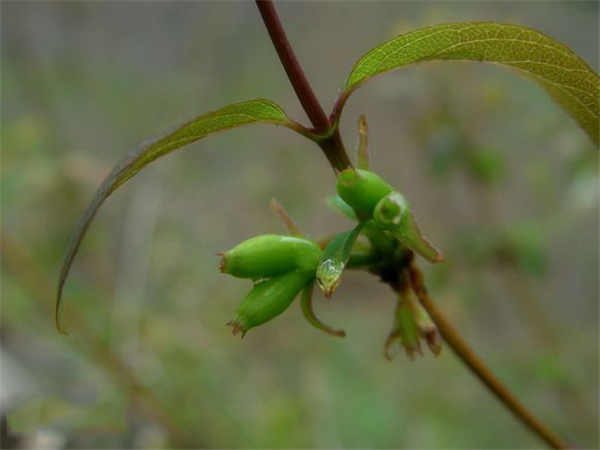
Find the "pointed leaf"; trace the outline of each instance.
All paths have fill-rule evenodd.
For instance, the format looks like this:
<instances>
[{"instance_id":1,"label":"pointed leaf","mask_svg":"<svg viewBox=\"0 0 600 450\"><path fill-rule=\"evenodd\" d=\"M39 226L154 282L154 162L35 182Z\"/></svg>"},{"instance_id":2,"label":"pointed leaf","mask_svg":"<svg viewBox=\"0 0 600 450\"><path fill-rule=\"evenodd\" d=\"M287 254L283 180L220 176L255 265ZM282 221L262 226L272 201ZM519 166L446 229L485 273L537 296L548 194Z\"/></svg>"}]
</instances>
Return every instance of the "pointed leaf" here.
<instances>
[{"instance_id":1,"label":"pointed leaf","mask_svg":"<svg viewBox=\"0 0 600 450\"><path fill-rule=\"evenodd\" d=\"M466 60L496 63L516 69L538 82L579 124L598 146L599 138L599 96L600 88L598 75L568 47L537 31L521 26L487 22L442 24L420 29L401 35L372 49L357 62L353 68L337 106L338 115L350 94L363 83L378 74L422 61L447 60Z\"/></svg>"},{"instance_id":2,"label":"pointed leaf","mask_svg":"<svg viewBox=\"0 0 600 450\"><path fill-rule=\"evenodd\" d=\"M268 100L256 99L230 105L210 113L195 118L190 121L155 139L145 143L122 160L110 173L101 185L81 217L77 225L65 255L60 272L56 297L55 314L57 328L64 333L60 321L60 309L64 285L74 258L79 248L87 229L101 205L113 192L147 165L153 161L171 152L214 133L253 123L269 123L277 125L282 125L304 134L304 128L287 118L283 110L276 104Z\"/></svg>"}]
</instances>

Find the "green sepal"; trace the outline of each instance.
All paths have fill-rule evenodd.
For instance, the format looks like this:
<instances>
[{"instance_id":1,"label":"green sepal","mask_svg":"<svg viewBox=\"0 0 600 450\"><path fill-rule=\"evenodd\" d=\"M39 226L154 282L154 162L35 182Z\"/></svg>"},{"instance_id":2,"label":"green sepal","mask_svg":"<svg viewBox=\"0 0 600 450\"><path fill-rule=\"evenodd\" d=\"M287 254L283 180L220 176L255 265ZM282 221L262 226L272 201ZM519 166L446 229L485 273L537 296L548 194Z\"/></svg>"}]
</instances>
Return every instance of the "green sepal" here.
<instances>
[{"instance_id":1,"label":"green sepal","mask_svg":"<svg viewBox=\"0 0 600 450\"><path fill-rule=\"evenodd\" d=\"M392 344L398 340L411 360L416 353L422 354L421 343L421 339L424 340L432 353L437 356L441 351L441 337L437 327L417 296L407 275L405 273L401 275L401 282L396 309L393 328L386 340L384 348L386 359L392 360L391 351Z\"/></svg>"},{"instance_id":2,"label":"green sepal","mask_svg":"<svg viewBox=\"0 0 600 450\"><path fill-rule=\"evenodd\" d=\"M418 329L420 337L424 339L430 350L436 356L440 354L442 347L440 332L429 314L418 299L413 297L409 303L413 314L414 319Z\"/></svg>"},{"instance_id":3,"label":"green sepal","mask_svg":"<svg viewBox=\"0 0 600 450\"><path fill-rule=\"evenodd\" d=\"M352 249L350 256L346 265L346 269L355 269L368 268L381 262L381 255L379 251L375 249L373 245L369 242L357 240Z\"/></svg>"},{"instance_id":4,"label":"green sepal","mask_svg":"<svg viewBox=\"0 0 600 450\"><path fill-rule=\"evenodd\" d=\"M358 126L359 141L357 149L357 168L364 170L370 170L370 157L368 147L368 128L365 116L361 115L359 119Z\"/></svg>"},{"instance_id":5,"label":"green sepal","mask_svg":"<svg viewBox=\"0 0 600 450\"><path fill-rule=\"evenodd\" d=\"M333 195L326 200L327 205L329 206L337 212L353 220L359 220L354 210L338 195Z\"/></svg>"},{"instance_id":6,"label":"green sepal","mask_svg":"<svg viewBox=\"0 0 600 450\"><path fill-rule=\"evenodd\" d=\"M257 326L264 324L284 312L291 304L303 288L309 284L314 282L314 271L293 271L268 280L261 281L255 284L252 289L239 305L237 309L235 318L226 324L233 327L233 335L241 332L243 337L248 330Z\"/></svg>"},{"instance_id":7,"label":"green sepal","mask_svg":"<svg viewBox=\"0 0 600 450\"><path fill-rule=\"evenodd\" d=\"M398 247L398 243L397 239L387 232L379 227L373 220L365 222L361 233L368 239L375 251L382 255L389 255L395 253Z\"/></svg>"},{"instance_id":8,"label":"green sepal","mask_svg":"<svg viewBox=\"0 0 600 450\"><path fill-rule=\"evenodd\" d=\"M316 328L329 334L334 336L341 337L347 336L344 330L336 330L326 325L319 320L315 315L312 305L313 292L315 283L313 282L305 287L302 293L301 300L301 308L304 316L309 323Z\"/></svg>"},{"instance_id":9,"label":"green sepal","mask_svg":"<svg viewBox=\"0 0 600 450\"><path fill-rule=\"evenodd\" d=\"M237 278L263 279L281 275L296 270L314 272L321 258L322 250L316 243L309 239L296 236L290 236L271 234L267 234L254 237L239 244L229 251L222 254L222 259L220 263L220 270Z\"/></svg>"},{"instance_id":10,"label":"green sepal","mask_svg":"<svg viewBox=\"0 0 600 450\"><path fill-rule=\"evenodd\" d=\"M393 188L376 174L370 171L350 168L343 171L338 175L336 186L336 190L340 197L351 207L357 211L367 215L371 217L378 202L384 197L394 190Z\"/></svg>"},{"instance_id":11,"label":"green sepal","mask_svg":"<svg viewBox=\"0 0 600 450\"><path fill-rule=\"evenodd\" d=\"M317 281L325 296L329 298L333 293L341 281L341 276L346 265L350 257L352 249L361 231L364 224L360 223L352 230L338 234L331 240L325 249L316 270Z\"/></svg>"},{"instance_id":12,"label":"green sepal","mask_svg":"<svg viewBox=\"0 0 600 450\"><path fill-rule=\"evenodd\" d=\"M443 256L437 249L424 238L405 198L398 192L393 192L382 198L377 205L373 215L374 221L380 228L389 232L403 245L409 248L419 254L432 263L443 261Z\"/></svg>"},{"instance_id":13,"label":"green sepal","mask_svg":"<svg viewBox=\"0 0 600 450\"><path fill-rule=\"evenodd\" d=\"M403 347L410 359L414 359L414 353L421 353L418 327L408 303L404 299L399 298L394 321L394 325L385 342L384 347L385 358L391 361L393 358L391 350L393 345L396 341L400 341L400 345Z\"/></svg>"}]
</instances>

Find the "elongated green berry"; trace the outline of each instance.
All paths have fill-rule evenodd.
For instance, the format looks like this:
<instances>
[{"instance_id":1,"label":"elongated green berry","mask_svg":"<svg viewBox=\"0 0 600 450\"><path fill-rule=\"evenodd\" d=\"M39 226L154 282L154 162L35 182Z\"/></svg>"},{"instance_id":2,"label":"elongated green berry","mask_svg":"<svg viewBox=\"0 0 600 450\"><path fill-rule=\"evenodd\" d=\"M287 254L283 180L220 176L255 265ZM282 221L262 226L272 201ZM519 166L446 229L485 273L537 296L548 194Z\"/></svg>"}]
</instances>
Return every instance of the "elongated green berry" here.
<instances>
[{"instance_id":1,"label":"elongated green berry","mask_svg":"<svg viewBox=\"0 0 600 450\"><path fill-rule=\"evenodd\" d=\"M235 318L227 324L233 326L233 335L242 332L242 337L250 329L265 323L284 312L291 304L301 290L309 284L314 282L314 271L295 271L267 280L256 283L253 288L240 304L237 309Z\"/></svg>"},{"instance_id":2,"label":"elongated green berry","mask_svg":"<svg viewBox=\"0 0 600 450\"><path fill-rule=\"evenodd\" d=\"M426 240L422 235L415 219L411 212L409 204L403 196L397 192L392 192L380 200L375 209L373 215L373 219L376 225L382 229L388 231L403 245L414 251L433 263L439 262L443 260L441 253Z\"/></svg>"},{"instance_id":3,"label":"elongated green berry","mask_svg":"<svg viewBox=\"0 0 600 450\"><path fill-rule=\"evenodd\" d=\"M231 250L223 254L220 266L220 270L235 277L242 278L258 279L269 278L297 270L314 272L321 258L322 251L316 243L308 239L302 237L268 234L255 237L240 243Z\"/></svg>"},{"instance_id":4,"label":"elongated green berry","mask_svg":"<svg viewBox=\"0 0 600 450\"><path fill-rule=\"evenodd\" d=\"M377 203L385 196L392 192L393 188L376 174L368 170L354 169L346 169L339 174L336 184L336 189L339 196L350 206L356 210L368 215L372 215Z\"/></svg>"}]
</instances>

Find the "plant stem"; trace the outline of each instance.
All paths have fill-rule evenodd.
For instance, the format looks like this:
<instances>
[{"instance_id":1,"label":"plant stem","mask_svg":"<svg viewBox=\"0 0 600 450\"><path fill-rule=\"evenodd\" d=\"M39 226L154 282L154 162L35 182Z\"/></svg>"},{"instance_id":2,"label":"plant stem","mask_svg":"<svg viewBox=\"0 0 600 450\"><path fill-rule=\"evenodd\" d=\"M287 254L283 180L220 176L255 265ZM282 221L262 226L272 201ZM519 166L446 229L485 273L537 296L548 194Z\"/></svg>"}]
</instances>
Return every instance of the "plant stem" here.
<instances>
[{"instance_id":1,"label":"plant stem","mask_svg":"<svg viewBox=\"0 0 600 450\"><path fill-rule=\"evenodd\" d=\"M412 261L408 269L410 273L414 288L421 302L437 326L444 339L456 354L507 408L532 431L552 447L556 449L565 449L569 447L559 437L527 409L477 356L457 331L437 308L425 288L422 274Z\"/></svg>"},{"instance_id":2,"label":"plant stem","mask_svg":"<svg viewBox=\"0 0 600 450\"><path fill-rule=\"evenodd\" d=\"M256 3L273 44L289 79L297 95L317 134L325 136L317 142L336 173L352 166L343 144L338 128L339 116L346 98L338 99L332 114L333 124L326 115L300 66L286 35L272 0L256 0ZM462 338L437 309L427 294L420 272L412 262L409 266L410 275L423 305L434 320L444 338L459 357L472 371L510 410L534 432L555 449L567 449L567 445L524 407L519 401L478 358ZM385 279L395 291L400 284L391 279Z\"/></svg>"},{"instance_id":3,"label":"plant stem","mask_svg":"<svg viewBox=\"0 0 600 450\"><path fill-rule=\"evenodd\" d=\"M272 0L256 0L256 3L271 39L286 73L302 105L317 133L326 133L330 126L329 120L323 109L317 99L302 69L288 40Z\"/></svg>"},{"instance_id":4,"label":"plant stem","mask_svg":"<svg viewBox=\"0 0 600 450\"><path fill-rule=\"evenodd\" d=\"M323 139L317 142L336 173L352 166L343 144L337 126L334 128L319 102L302 69L288 40L272 0L256 0L257 6L279 58L302 106L310 120L317 134L326 135Z\"/></svg>"},{"instance_id":5,"label":"plant stem","mask_svg":"<svg viewBox=\"0 0 600 450\"><path fill-rule=\"evenodd\" d=\"M321 149L327 158L334 171L336 174L352 166L351 162L346 152L339 130L336 128L334 133L329 137L320 142L319 145Z\"/></svg>"}]
</instances>

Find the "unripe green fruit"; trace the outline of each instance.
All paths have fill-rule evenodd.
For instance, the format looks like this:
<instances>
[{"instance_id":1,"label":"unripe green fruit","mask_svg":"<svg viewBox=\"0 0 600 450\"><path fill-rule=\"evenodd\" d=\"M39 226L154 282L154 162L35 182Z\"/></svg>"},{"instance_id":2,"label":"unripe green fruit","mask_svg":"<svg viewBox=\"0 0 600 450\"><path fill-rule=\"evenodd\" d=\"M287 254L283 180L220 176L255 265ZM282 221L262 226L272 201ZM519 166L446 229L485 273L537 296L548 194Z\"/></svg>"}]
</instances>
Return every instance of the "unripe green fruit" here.
<instances>
[{"instance_id":1,"label":"unripe green fruit","mask_svg":"<svg viewBox=\"0 0 600 450\"><path fill-rule=\"evenodd\" d=\"M220 270L235 277L242 278L258 279L269 278L293 271L315 271L322 254L321 248L314 242L306 238L270 234L254 237L239 244L231 250L223 254L220 266Z\"/></svg>"},{"instance_id":2,"label":"unripe green fruit","mask_svg":"<svg viewBox=\"0 0 600 450\"><path fill-rule=\"evenodd\" d=\"M237 308L235 319L227 323L233 327L233 335L242 332L242 337L250 329L260 325L270 320L284 312L291 304L301 290L314 280L314 271L294 271L280 276L257 283Z\"/></svg>"},{"instance_id":3,"label":"unripe green fruit","mask_svg":"<svg viewBox=\"0 0 600 450\"><path fill-rule=\"evenodd\" d=\"M393 188L376 174L370 171L357 169L346 169L339 174L336 184L336 189L339 196L349 205L356 210L368 215L372 215L377 204L382 198L392 192Z\"/></svg>"}]
</instances>

